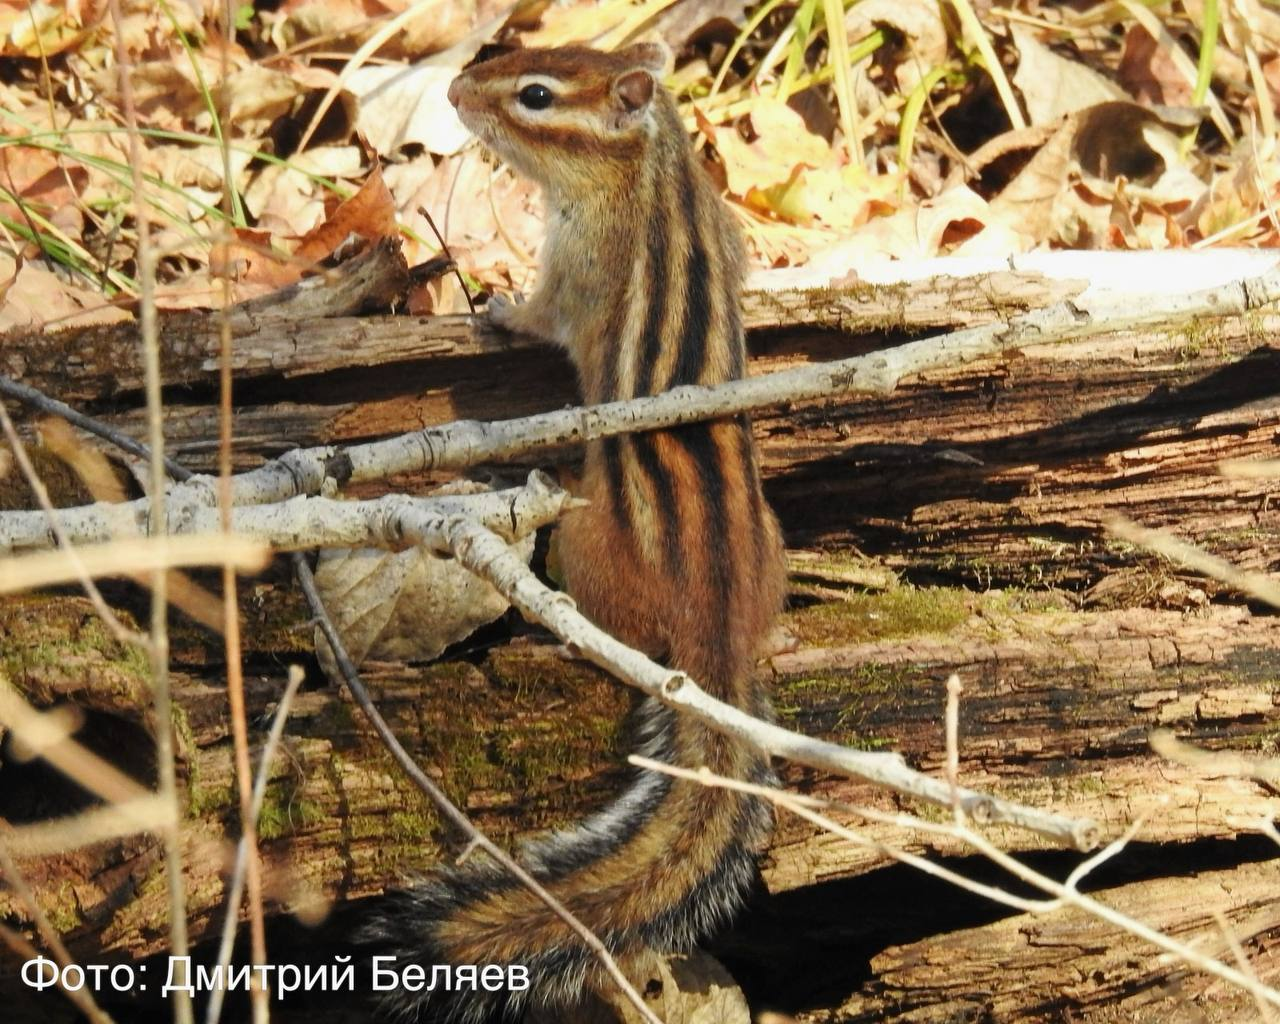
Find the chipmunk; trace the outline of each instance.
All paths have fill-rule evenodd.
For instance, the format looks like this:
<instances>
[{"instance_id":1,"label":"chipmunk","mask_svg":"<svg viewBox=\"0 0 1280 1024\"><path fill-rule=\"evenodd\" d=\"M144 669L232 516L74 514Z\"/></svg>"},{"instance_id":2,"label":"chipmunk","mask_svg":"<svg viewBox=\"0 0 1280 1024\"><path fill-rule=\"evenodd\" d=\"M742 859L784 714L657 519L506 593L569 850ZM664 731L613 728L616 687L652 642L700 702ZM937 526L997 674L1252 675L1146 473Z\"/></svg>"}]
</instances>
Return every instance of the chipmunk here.
<instances>
[{"instance_id":1,"label":"chipmunk","mask_svg":"<svg viewBox=\"0 0 1280 1024\"><path fill-rule=\"evenodd\" d=\"M575 363L583 399L590 404L654 394L684 384L716 384L744 376L745 347L738 303L745 259L738 229L690 146L672 97L657 82L668 53L661 45L639 44L611 54L578 47L516 51L473 66L454 79L447 93L462 120L492 151L542 187L550 220L536 291L527 303L489 302L491 323L562 345ZM779 527L763 496L748 418L741 417L601 440L589 444L577 493L590 503L564 516L557 547L565 588L586 616L619 639L688 674L714 695L754 715L769 716L769 700L754 674L756 653L783 601L785 576ZM618 800L574 829L531 844L522 854L534 875L628 967L646 953L687 950L738 911L755 874L755 857L773 824L766 800L642 770ZM597 961L579 937L537 898L493 866L463 866L401 894L375 929L401 962L528 966L529 992L396 993L394 1010L469 1024L531 1003L563 1008L603 979ZM649 757L760 784L773 778L765 754L649 699L639 709L640 750Z\"/></svg>"}]
</instances>

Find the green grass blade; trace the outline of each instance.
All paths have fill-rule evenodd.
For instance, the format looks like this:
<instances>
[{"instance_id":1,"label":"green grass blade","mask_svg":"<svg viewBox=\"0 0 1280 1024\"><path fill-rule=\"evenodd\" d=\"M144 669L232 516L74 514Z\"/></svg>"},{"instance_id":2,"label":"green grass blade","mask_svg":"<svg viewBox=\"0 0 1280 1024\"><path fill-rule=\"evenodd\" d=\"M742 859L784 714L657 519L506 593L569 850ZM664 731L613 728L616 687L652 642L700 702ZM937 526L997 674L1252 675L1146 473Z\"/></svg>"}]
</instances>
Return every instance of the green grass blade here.
<instances>
[{"instance_id":1,"label":"green grass blade","mask_svg":"<svg viewBox=\"0 0 1280 1024\"><path fill-rule=\"evenodd\" d=\"M178 23L167 0L158 0L185 52L197 80L199 91L211 118L211 125L216 144L220 147L226 146L217 105L209 89L198 60L189 40ZM248 226L241 198L232 181L225 181L224 186L227 190L231 200L234 225L242 228Z\"/></svg>"}]
</instances>

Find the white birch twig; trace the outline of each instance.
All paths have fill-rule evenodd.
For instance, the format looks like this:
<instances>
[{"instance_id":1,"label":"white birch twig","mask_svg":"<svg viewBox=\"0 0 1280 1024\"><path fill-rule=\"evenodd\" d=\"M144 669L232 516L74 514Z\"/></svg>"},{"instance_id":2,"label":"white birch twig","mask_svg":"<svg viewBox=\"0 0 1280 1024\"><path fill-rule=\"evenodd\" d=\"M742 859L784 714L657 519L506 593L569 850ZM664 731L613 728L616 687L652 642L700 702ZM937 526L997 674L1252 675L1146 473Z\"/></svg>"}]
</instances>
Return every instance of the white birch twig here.
<instances>
[{"instance_id":1,"label":"white birch twig","mask_svg":"<svg viewBox=\"0 0 1280 1024\"><path fill-rule=\"evenodd\" d=\"M467 517L512 540L554 520L576 501L542 472L533 472L525 486L475 494L416 497L394 494L375 499L352 501L300 496L280 502L234 508L231 527L236 535L266 543L279 550L298 550L322 547L371 546L397 547L406 543L406 537L430 533L434 525L454 515ZM116 505L105 503L53 511L53 516L70 543L83 544L147 536L144 506L135 502ZM12 512L0 516L0 551L49 546L52 541L46 512ZM170 535L213 534L220 530L219 511L214 505L191 507L179 523L171 523ZM196 564L226 560L230 553L205 553ZM13 569L33 559L29 556L8 563ZM0 590L4 589L5 567L0 565ZM221 543L216 536L209 543Z\"/></svg>"},{"instance_id":2,"label":"white birch twig","mask_svg":"<svg viewBox=\"0 0 1280 1024\"><path fill-rule=\"evenodd\" d=\"M979 822L1000 823L1028 829L1060 844L1087 851L1098 843L1099 828L1092 820L1067 818L963 788L957 788L909 769L899 754L863 752L805 736L759 720L710 696L684 673L666 669L601 630L579 613L569 597L544 586L502 539L480 525L459 517L448 521L443 535L422 536L422 542L454 553L459 562L489 582L528 618L547 627L573 650L643 692L724 732L746 741L771 754L828 771L862 778L910 796L950 808L956 798L968 816Z\"/></svg>"}]
</instances>

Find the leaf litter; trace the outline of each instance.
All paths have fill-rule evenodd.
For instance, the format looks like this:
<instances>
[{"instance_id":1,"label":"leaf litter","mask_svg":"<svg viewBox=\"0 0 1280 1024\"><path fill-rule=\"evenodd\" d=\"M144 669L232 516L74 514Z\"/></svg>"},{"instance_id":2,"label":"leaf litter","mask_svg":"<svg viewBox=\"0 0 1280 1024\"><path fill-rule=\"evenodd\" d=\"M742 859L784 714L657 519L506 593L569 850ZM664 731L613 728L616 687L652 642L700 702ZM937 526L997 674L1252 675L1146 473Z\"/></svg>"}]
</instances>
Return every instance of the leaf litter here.
<instances>
[{"instance_id":1,"label":"leaf litter","mask_svg":"<svg viewBox=\"0 0 1280 1024\"><path fill-rule=\"evenodd\" d=\"M1063 5L1032 0L1013 9L989 7L967 25L958 5L932 0L866 0L845 4L842 22L814 0L762 4L720 0L457 4L434 0L306 0L240 5L234 40L217 21L223 4L125 0L121 30L144 134L146 193L159 251L159 303L169 309L216 306L229 273L236 301L296 280L348 238L399 234L411 266L440 252L422 210L442 229L460 269L475 290L531 291L544 222L536 188L490 160L461 128L445 96L450 79L476 56L511 47L579 42L606 47L660 37L675 55L668 82L710 171L741 219L756 269L815 266L839 281L877 264L945 255L1007 255L1048 248L1157 249L1219 244L1266 246L1277 242L1275 98L1280 91L1280 16L1255 2L1225 6L1220 33L1205 39L1203 7L1195 3ZM114 49L116 29L103 0L46 3L0 0L0 51L10 71L0 82L0 330L126 317L136 290L136 224ZM415 312L460 312L466 297L444 277L415 292ZM221 207L227 183L236 197L229 217ZM848 52L850 67L833 68L833 55Z\"/></svg>"}]
</instances>

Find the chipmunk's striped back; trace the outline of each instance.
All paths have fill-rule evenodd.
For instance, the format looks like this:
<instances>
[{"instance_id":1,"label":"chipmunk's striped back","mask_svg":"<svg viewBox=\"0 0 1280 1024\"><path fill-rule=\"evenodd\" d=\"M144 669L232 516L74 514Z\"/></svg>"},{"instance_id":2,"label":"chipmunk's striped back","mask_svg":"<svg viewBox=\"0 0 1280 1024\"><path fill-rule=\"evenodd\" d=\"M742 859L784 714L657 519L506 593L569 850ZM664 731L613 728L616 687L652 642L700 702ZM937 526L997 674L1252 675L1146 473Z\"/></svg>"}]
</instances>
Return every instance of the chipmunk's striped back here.
<instances>
[{"instance_id":1,"label":"chipmunk's striped back","mask_svg":"<svg viewBox=\"0 0 1280 1024\"><path fill-rule=\"evenodd\" d=\"M577 366L584 399L590 403L653 394L681 384L713 384L743 376L745 357L738 302L744 262L736 227L690 148L673 101L655 82L664 54L656 47L638 46L614 55L578 48L517 52L477 66L456 79L449 93L463 119L492 149L545 188L550 223L538 290L527 304L497 306L491 315L498 324L564 344ZM591 443L578 491L590 504L567 515L559 530L558 553L567 589L587 616L623 640L689 674L713 694L755 714L768 715L768 698L754 678L754 657L782 599L784 576L778 527L762 495L748 418L741 417ZM759 799L641 771L616 803L572 830L532 845L524 855L538 877L625 962L635 966L648 951L686 950L739 909L754 873L754 858L771 825L767 806ZM564 1005L599 980L596 963L579 938L537 899L494 868L456 869L400 896L400 908L382 918L376 933L401 956L422 962L525 964L530 970L534 1000ZM762 783L771 777L766 757L650 700L637 712L640 750L657 759ZM516 993L483 994L447 1005L405 992L398 1006L470 1021L522 1002Z\"/></svg>"}]
</instances>

